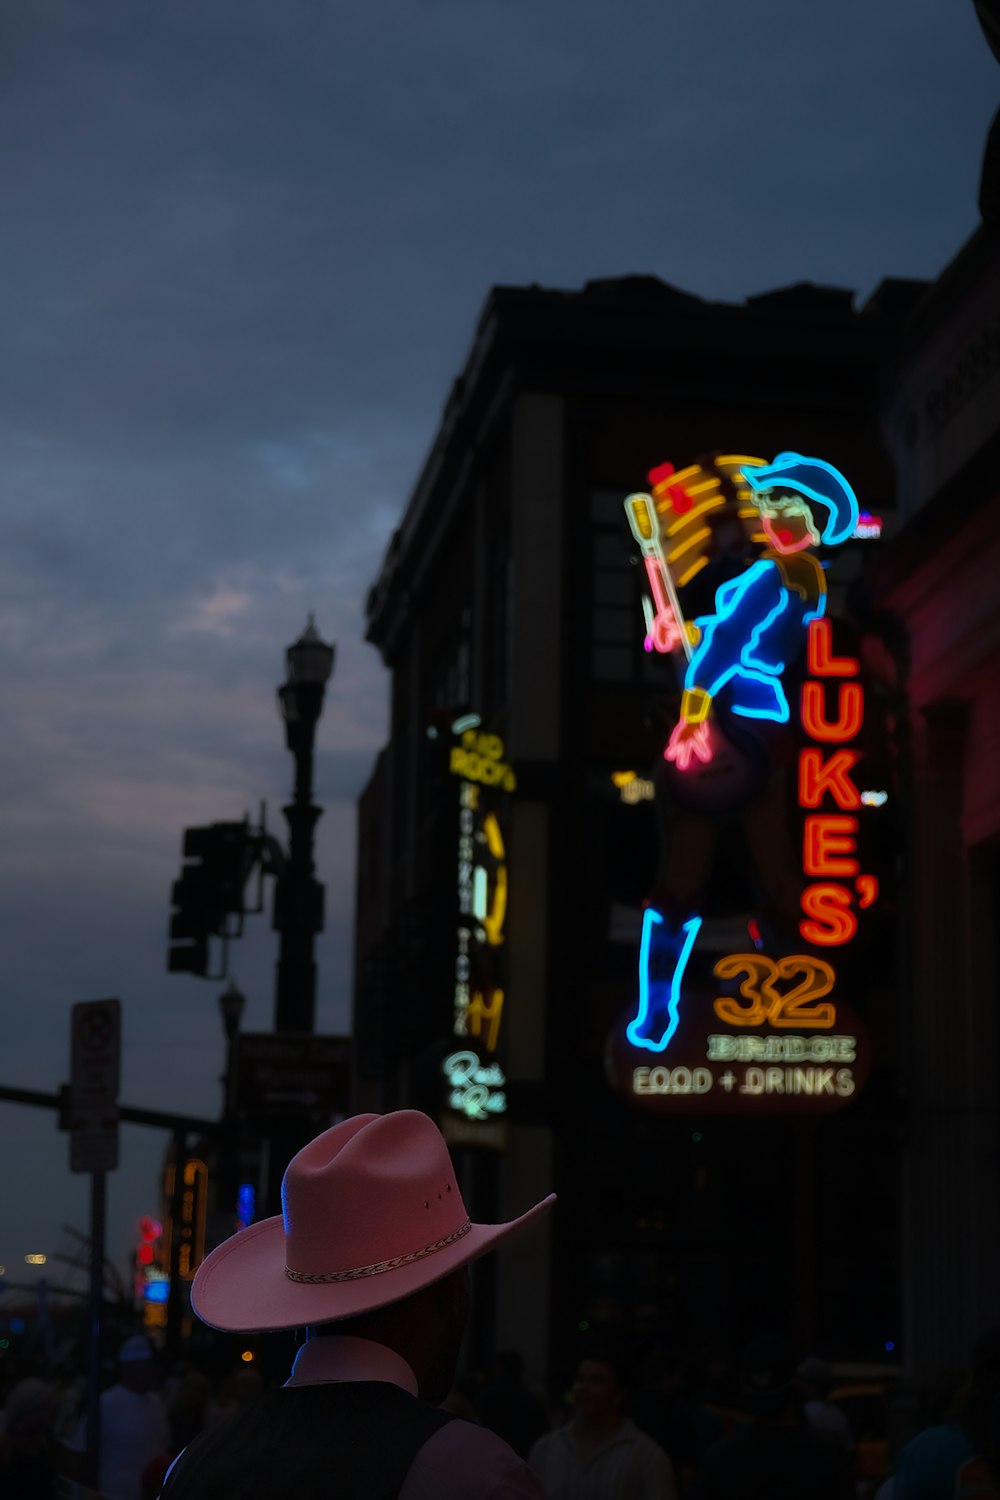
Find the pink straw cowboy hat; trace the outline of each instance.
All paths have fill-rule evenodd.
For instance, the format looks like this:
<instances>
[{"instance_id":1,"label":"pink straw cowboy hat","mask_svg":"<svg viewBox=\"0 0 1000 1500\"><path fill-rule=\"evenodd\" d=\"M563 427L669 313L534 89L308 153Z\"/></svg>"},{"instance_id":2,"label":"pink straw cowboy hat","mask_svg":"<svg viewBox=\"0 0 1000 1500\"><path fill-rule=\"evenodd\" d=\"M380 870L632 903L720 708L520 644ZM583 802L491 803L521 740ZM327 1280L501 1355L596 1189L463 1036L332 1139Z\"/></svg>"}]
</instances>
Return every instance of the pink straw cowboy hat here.
<instances>
[{"instance_id":1,"label":"pink straw cowboy hat","mask_svg":"<svg viewBox=\"0 0 1000 1500\"><path fill-rule=\"evenodd\" d=\"M446 1143L430 1117L407 1109L386 1115L362 1114L323 1132L291 1160L282 1183L283 1213L242 1230L211 1252L198 1269L192 1287L192 1306L204 1323L227 1332L276 1331L345 1318L397 1301L448 1275L528 1225L555 1199L552 1194L512 1222L489 1226L471 1223L461 1197Z\"/></svg>"}]
</instances>

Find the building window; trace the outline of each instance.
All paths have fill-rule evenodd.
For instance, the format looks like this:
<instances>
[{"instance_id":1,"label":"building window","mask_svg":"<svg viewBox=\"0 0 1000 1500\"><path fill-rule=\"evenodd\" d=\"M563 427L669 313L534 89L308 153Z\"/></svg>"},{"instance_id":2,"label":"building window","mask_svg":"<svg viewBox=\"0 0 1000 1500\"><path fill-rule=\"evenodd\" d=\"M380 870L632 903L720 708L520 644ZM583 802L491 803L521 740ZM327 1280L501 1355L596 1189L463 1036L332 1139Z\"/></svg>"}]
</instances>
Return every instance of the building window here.
<instances>
[{"instance_id":1,"label":"building window","mask_svg":"<svg viewBox=\"0 0 1000 1500\"><path fill-rule=\"evenodd\" d=\"M662 663L650 659L643 649L643 626L640 597L641 592L634 559L635 548L628 526L623 504L626 493L624 489L593 491L590 500L590 665L594 681L630 683L639 681L655 683L662 673Z\"/></svg>"}]
</instances>

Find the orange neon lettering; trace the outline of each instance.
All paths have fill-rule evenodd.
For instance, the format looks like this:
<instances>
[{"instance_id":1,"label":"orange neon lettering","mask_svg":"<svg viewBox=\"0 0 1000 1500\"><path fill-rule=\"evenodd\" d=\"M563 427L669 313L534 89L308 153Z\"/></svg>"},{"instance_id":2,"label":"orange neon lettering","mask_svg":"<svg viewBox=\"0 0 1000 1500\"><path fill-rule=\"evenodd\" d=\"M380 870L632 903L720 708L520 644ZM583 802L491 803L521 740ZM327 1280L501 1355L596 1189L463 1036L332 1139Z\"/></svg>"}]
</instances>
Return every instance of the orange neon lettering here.
<instances>
[{"instance_id":1,"label":"orange neon lettering","mask_svg":"<svg viewBox=\"0 0 1000 1500\"><path fill-rule=\"evenodd\" d=\"M801 718L803 730L813 739L822 742L843 742L854 738L862 726L864 710L864 695L860 683L838 683L837 719L832 723L825 717L825 698L824 685L817 681L808 681L802 684L801 699Z\"/></svg>"},{"instance_id":2,"label":"orange neon lettering","mask_svg":"<svg viewBox=\"0 0 1000 1500\"><path fill-rule=\"evenodd\" d=\"M836 946L847 942L855 936L858 928L857 918L851 909L851 893L843 887L832 883L818 883L807 887L803 893L801 904L806 918L799 923L800 934L805 941L817 946Z\"/></svg>"},{"instance_id":3,"label":"orange neon lettering","mask_svg":"<svg viewBox=\"0 0 1000 1500\"><path fill-rule=\"evenodd\" d=\"M481 991L475 991L472 999L467 1008L468 1033L479 1037L483 1036L484 1023L488 1025L485 1040L486 1049L491 1052L496 1049L504 1002L504 992L499 989L493 989L488 1002Z\"/></svg>"},{"instance_id":4,"label":"orange neon lettering","mask_svg":"<svg viewBox=\"0 0 1000 1500\"><path fill-rule=\"evenodd\" d=\"M808 670L815 677L837 677L856 676L859 671L859 664L856 658L834 658L831 652L832 638L832 629L830 620L824 616L810 620L807 632L807 652Z\"/></svg>"},{"instance_id":5,"label":"orange neon lettering","mask_svg":"<svg viewBox=\"0 0 1000 1500\"><path fill-rule=\"evenodd\" d=\"M859 862L854 857L858 820L853 817L829 814L813 814L805 817L803 837L803 867L806 875L855 877L859 872Z\"/></svg>"},{"instance_id":6,"label":"orange neon lettering","mask_svg":"<svg viewBox=\"0 0 1000 1500\"><path fill-rule=\"evenodd\" d=\"M870 875L860 875L854 883L859 895L859 903L862 909L870 907L878 897L879 889L879 882L877 877Z\"/></svg>"},{"instance_id":7,"label":"orange neon lettering","mask_svg":"<svg viewBox=\"0 0 1000 1500\"><path fill-rule=\"evenodd\" d=\"M860 794L849 775L860 758L858 752L846 749L837 751L824 760L822 751L812 748L802 749L799 761L799 804L806 809L820 807L824 795L828 792L836 806L846 811L860 806Z\"/></svg>"}]
</instances>

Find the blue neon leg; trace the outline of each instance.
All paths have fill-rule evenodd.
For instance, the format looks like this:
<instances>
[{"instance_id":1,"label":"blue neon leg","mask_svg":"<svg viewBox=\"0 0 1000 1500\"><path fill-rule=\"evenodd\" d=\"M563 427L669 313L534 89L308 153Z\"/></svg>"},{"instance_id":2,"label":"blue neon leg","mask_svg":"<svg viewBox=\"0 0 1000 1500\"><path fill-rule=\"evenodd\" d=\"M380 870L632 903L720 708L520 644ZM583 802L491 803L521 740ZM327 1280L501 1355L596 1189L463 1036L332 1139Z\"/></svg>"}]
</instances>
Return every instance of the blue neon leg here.
<instances>
[{"instance_id":1,"label":"blue neon leg","mask_svg":"<svg viewBox=\"0 0 1000 1500\"><path fill-rule=\"evenodd\" d=\"M678 1027L682 983L687 964L702 922L702 917L692 916L677 929L671 929L661 913L649 906L644 912L639 958L639 1004L637 1016L627 1026L627 1037L632 1044L654 1051L664 1051Z\"/></svg>"}]
</instances>

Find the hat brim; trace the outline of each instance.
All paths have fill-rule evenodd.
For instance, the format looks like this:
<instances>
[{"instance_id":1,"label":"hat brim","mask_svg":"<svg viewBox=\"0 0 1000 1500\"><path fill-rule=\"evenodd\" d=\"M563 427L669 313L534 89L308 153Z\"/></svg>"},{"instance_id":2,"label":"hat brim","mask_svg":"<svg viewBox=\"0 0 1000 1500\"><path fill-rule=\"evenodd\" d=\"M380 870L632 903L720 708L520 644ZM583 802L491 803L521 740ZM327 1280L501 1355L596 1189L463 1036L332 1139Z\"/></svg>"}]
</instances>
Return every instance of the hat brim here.
<instances>
[{"instance_id":1,"label":"hat brim","mask_svg":"<svg viewBox=\"0 0 1000 1500\"><path fill-rule=\"evenodd\" d=\"M310 1284L294 1281L286 1275L284 1222L280 1215L247 1227L213 1250L200 1265L191 1287L191 1304L198 1317L209 1326L227 1332L276 1332L350 1317L396 1302L443 1278L528 1227L556 1200L552 1193L516 1219L501 1225L475 1225L454 1244L404 1266L342 1282Z\"/></svg>"}]
</instances>

